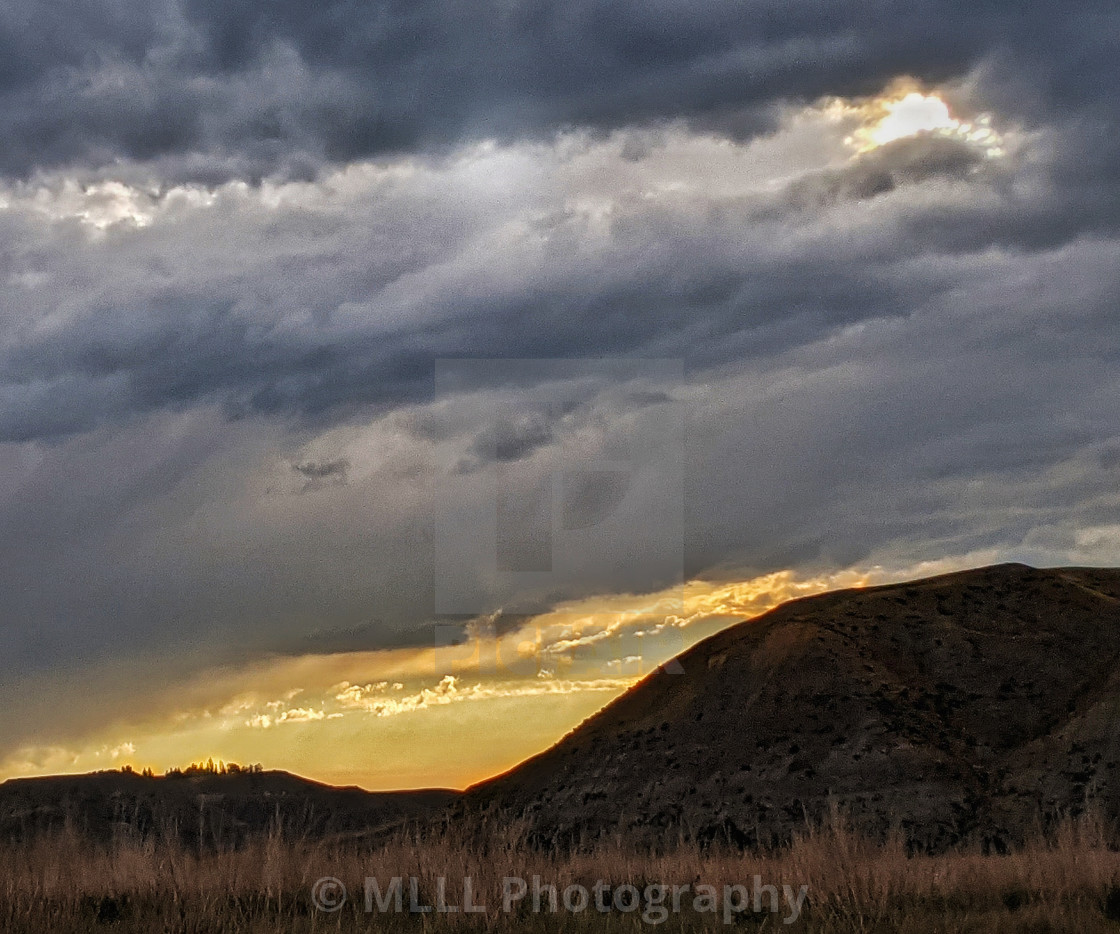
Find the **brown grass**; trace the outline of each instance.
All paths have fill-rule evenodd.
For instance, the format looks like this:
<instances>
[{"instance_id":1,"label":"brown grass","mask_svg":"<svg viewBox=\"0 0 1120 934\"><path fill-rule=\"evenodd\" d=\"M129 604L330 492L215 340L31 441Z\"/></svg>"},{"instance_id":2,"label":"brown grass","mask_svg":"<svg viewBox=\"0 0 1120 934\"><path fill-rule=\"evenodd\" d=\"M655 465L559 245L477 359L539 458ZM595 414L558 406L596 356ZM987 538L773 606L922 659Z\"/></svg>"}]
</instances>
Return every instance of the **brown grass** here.
<instances>
[{"instance_id":1,"label":"brown grass","mask_svg":"<svg viewBox=\"0 0 1120 934\"><path fill-rule=\"evenodd\" d=\"M1110 849L1099 825L1090 820L1066 823L1057 834L1000 857L967 850L936 856L908 856L900 838L874 844L850 832L839 819L829 826L808 831L786 849L764 854L716 853L683 848L666 855L645 855L608 844L584 853L547 853L528 848L516 827L469 840L452 830L437 834L402 833L377 847L359 842L290 841L272 833L234 851L199 853L153 839L138 841L123 836L109 846L96 847L72 832L0 849L0 930L7 932L221 932L247 934L282 932L603 931L689 931L726 929L723 914L697 914L691 908L691 892L681 897L681 909L656 926L642 920L643 911L534 913L529 896L509 914L501 911L503 877L515 876L558 886L630 883L642 890L652 884L752 885L755 875L764 883L808 887L808 905L795 925L783 926L786 911L735 914L734 930L820 932L980 932L996 934L1015 932L1120 932L1120 854ZM408 913L408 877L416 876L422 902L432 905L440 875L446 878L447 903L460 903L464 877L471 877L475 902L489 906L485 914ZM365 912L362 880L373 875L384 889L394 875L404 877L404 914ZM339 877L351 895L343 908L330 914L314 908L311 887L323 876Z\"/></svg>"}]
</instances>

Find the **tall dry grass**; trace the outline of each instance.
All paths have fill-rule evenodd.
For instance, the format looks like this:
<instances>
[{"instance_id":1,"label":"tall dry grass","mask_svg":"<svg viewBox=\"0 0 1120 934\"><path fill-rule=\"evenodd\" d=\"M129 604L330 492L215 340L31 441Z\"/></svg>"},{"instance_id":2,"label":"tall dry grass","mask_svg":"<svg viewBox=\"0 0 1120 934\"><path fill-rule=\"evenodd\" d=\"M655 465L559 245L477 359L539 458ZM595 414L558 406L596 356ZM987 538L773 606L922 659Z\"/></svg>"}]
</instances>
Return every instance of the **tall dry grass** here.
<instances>
[{"instance_id":1,"label":"tall dry grass","mask_svg":"<svg viewBox=\"0 0 1120 934\"><path fill-rule=\"evenodd\" d=\"M690 894L681 895L681 909L656 926L643 920L643 912L549 912L547 895L538 914L528 896L508 913L501 912L504 877L514 876L557 886L629 883L644 891L651 885L747 885L758 875L763 883L808 888L808 904L795 924L783 926L784 913L744 911L731 919L735 930L833 932L981 932L985 933L1120 932L1120 854L1110 848L1099 824L1089 819L1064 824L1058 832L1000 857L964 850L937 856L908 855L900 837L877 843L863 839L835 818L828 826L808 829L787 848L759 855L682 848L660 855L638 853L616 843L585 852L545 852L528 846L520 828L506 827L468 836L452 826L437 833L401 832L384 842L295 840L270 832L237 849L195 852L157 837L139 841L124 834L110 844L98 846L71 831L0 849L0 932L163 932L240 934L345 931L625 932L642 930L689 931L726 929L724 915L693 912ZM408 912L408 878L415 876L422 904L434 904L440 876L445 878L448 904L461 903L464 878L471 878L475 903L488 906L484 914ZM363 884L372 875L384 889L394 875L404 877L404 914L364 911ZM312 901L313 884L325 875L339 878L351 896L336 913L317 910Z\"/></svg>"}]
</instances>

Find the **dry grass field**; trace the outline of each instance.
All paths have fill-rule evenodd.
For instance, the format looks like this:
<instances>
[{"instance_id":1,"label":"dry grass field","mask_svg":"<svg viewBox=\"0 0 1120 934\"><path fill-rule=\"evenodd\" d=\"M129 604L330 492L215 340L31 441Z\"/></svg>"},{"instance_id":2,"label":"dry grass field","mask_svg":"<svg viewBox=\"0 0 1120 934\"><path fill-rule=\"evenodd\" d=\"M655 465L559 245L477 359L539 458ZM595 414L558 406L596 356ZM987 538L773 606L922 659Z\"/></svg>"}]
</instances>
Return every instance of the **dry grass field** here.
<instances>
[{"instance_id":1,"label":"dry grass field","mask_svg":"<svg viewBox=\"0 0 1120 934\"><path fill-rule=\"evenodd\" d=\"M790 847L762 855L681 849L664 855L646 855L607 846L589 852L551 853L525 847L523 835L509 828L469 839L449 830L434 836L406 832L375 846L354 842L294 842L272 833L238 848L198 853L153 838L140 842L121 837L109 846L92 846L72 832L0 850L0 931L64 934L93 931L258 934L279 932L610 931L786 930L824 934L847 932L983 932L987 934L1120 931L1120 853L1109 847L1097 822L1066 823L1058 833L1002 856L960 851L934 856L907 854L899 839L873 844L851 834L840 822L801 834ZM542 888L539 913L532 905L532 889L503 912L504 878L518 877L530 885L533 875L558 888L558 911L550 913L548 892ZM753 904L755 877L765 884L807 887L807 898L794 924L783 895L776 907L765 893ZM598 881L610 886L599 898L610 910L567 911L560 900L568 885L591 887ZM394 876L402 877L403 912L365 911L365 878L378 879L378 895L387 896ZM409 912L410 878L417 879L418 907L437 905L442 876L445 905L461 906L464 880L470 878L473 905L487 907L481 912ZM323 877L337 877L350 895L337 911L315 907L316 881ZM744 885L747 908L724 914L723 886ZM720 902L716 911L696 911L692 899L704 884L715 886ZM638 903L615 907L610 892L627 883L639 891ZM688 885L674 910L671 887ZM735 909L743 895L731 890ZM337 888L326 895L338 902Z\"/></svg>"}]
</instances>

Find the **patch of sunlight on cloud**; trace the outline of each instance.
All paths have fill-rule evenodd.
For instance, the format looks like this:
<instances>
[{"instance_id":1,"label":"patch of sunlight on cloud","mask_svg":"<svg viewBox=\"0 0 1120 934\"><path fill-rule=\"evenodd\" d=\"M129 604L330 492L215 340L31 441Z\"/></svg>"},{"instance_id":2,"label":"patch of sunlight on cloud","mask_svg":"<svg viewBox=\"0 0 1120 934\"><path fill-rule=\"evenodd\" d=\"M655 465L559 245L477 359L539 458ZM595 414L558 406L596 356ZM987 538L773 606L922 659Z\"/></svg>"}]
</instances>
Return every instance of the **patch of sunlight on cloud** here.
<instances>
[{"instance_id":1,"label":"patch of sunlight on cloud","mask_svg":"<svg viewBox=\"0 0 1120 934\"><path fill-rule=\"evenodd\" d=\"M287 723L308 723L322 720L342 718L343 713L327 713L324 709L304 708L291 708L285 710L281 710L268 714L258 714L245 721L245 725L251 728L260 728L265 729Z\"/></svg>"},{"instance_id":2,"label":"patch of sunlight on cloud","mask_svg":"<svg viewBox=\"0 0 1120 934\"><path fill-rule=\"evenodd\" d=\"M0 774L4 777L14 777L76 771L82 759L82 752L59 745L29 745L20 748L7 757L0 765Z\"/></svg>"},{"instance_id":3,"label":"patch of sunlight on cloud","mask_svg":"<svg viewBox=\"0 0 1120 934\"><path fill-rule=\"evenodd\" d=\"M859 154L866 153L893 142L926 134L961 141L977 148L990 158L1002 157L1007 151L1005 138L994 128L992 114L979 114L969 121L962 120L953 115L949 103L935 91L926 91L914 79L902 78L889 85L878 97L858 99L828 98L819 106L837 122L854 126L844 142Z\"/></svg>"},{"instance_id":4,"label":"patch of sunlight on cloud","mask_svg":"<svg viewBox=\"0 0 1120 934\"><path fill-rule=\"evenodd\" d=\"M647 673L726 623L754 618L788 600L843 587L862 586L879 579L885 572L876 569L843 571L800 578L791 569L753 578L727 582L696 580L652 594L601 596L562 604L499 639L499 656L509 658L516 654L508 647L515 645L518 659L533 658L545 674L567 666L583 671L617 663L618 654L613 648L621 637L642 641L643 653L630 652L625 658L641 658ZM693 637L688 631L693 628L700 630Z\"/></svg>"},{"instance_id":5,"label":"patch of sunlight on cloud","mask_svg":"<svg viewBox=\"0 0 1120 934\"><path fill-rule=\"evenodd\" d=\"M887 112L877 123L866 129L866 137L871 145L878 146L923 132L932 132L941 130L958 131L962 124L950 115L948 104L934 95L924 95L918 92L911 92L900 100L886 102L884 106Z\"/></svg>"},{"instance_id":6,"label":"patch of sunlight on cloud","mask_svg":"<svg viewBox=\"0 0 1120 934\"><path fill-rule=\"evenodd\" d=\"M79 772L118 767L130 763L136 755L138 745L132 741L94 744L76 748L60 745L27 745L15 751L0 763L0 777L10 777Z\"/></svg>"},{"instance_id":7,"label":"patch of sunlight on cloud","mask_svg":"<svg viewBox=\"0 0 1120 934\"><path fill-rule=\"evenodd\" d=\"M387 686L384 682L360 686L342 682L334 700L344 707L359 710L381 717L394 716L420 710L464 702L577 693L591 691L619 693L632 685L636 678L604 678L590 681L538 680L526 683L464 684L455 675L445 675L435 686L398 697L390 696L385 693ZM394 684L393 688L402 688L401 684Z\"/></svg>"},{"instance_id":8,"label":"patch of sunlight on cloud","mask_svg":"<svg viewBox=\"0 0 1120 934\"><path fill-rule=\"evenodd\" d=\"M160 213L181 206L204 206L213 202L214 194L197 186L177 187L162 193L155 189L136 186L113 180L82 184L73 179L64 179L53 184L43 184L33 187L25 186L4 198L5 208L24 207L54 221L75 220L99 233L114 227L128 227L140 229L150 226Z\"/></svg>"},{"instance_id":9,"label":"patch of sunlight on cloud","mask_svg":"<svg viewBox=\"0 0 1120 934\"><path fill-rule=\"evenodd\" d=\"M1075 545L1079 553L1095 554L1104 551L1115 555L1120 549L1120 525L1113 524L1086 527L1075 531Z\"/></svg>"}]
</instances>

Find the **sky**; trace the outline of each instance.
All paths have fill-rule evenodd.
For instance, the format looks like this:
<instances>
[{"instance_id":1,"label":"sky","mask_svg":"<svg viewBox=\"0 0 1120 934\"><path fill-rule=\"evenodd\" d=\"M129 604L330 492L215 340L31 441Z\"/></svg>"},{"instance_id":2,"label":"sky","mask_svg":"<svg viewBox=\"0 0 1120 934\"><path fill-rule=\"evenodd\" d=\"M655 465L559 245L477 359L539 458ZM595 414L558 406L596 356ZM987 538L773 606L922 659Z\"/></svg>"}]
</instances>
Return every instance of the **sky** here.
<instances>
[{"instance_id":1,"label":"sky","mask_svg":"<svg viewBox=\"0 0 1120 934\"><path fill-rule=\"evenodd\" d=\"M78 0L66 7L33 0L0 9L0 745L0 777L130 766L160 770L213 756L370 788L466 787L546 747L628 687L704 636L800 595L1009 560L1041 564L1120 564L1120 141L1120 9L1110 2L886 2L528 0L340 2L216 0Z\"/></svg>"}]
</instances>

